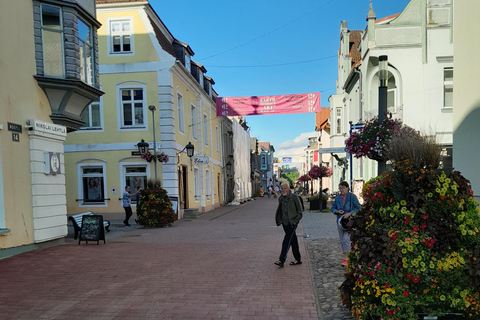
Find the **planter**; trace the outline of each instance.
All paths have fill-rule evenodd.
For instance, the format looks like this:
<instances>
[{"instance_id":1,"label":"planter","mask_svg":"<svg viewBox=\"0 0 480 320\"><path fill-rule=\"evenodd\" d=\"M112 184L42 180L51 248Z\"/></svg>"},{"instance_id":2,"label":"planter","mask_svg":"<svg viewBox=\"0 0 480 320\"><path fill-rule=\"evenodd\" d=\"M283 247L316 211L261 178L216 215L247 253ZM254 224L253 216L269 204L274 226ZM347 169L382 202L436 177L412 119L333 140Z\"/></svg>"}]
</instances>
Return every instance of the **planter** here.
<instances>
[{"instance_id":1,"label":"planter","mask_svg":"<svg viewBox=\"0 0 480 320\"><path fill-rule=\"evenodd\" d=\"M313 199L312 201L312 198L309 202L310 204L310 208L308 209L313 210L321 210L321 204L320 199Z\"/></svg>"}]
</instances>

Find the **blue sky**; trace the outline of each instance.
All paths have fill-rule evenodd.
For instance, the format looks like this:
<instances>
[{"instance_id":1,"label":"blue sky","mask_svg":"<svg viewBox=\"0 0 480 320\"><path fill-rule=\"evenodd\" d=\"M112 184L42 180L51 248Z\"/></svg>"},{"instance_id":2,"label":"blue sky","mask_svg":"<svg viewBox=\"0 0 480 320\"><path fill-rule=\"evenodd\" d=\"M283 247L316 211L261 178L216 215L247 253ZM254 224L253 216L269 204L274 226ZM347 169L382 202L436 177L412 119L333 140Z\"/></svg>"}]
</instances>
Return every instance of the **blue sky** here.
<instances>
[{"instance_id":1,"label":"blue sky","mask_svg":"<svg viewBox=\"0 0 480 320\"><path fill-rule=\"evenodd\" d=\"M328 97L335 93L337 74L337 52L339 48L341 20L347 20L349 30L365 30L370 0L244 0L240 1L224 0L186 0L180 1L148 0L174 37L190 45L195 54L192 59L203 64L207 70L206 74L215 80L214 88L219 96L253 96L276 95L315 92L321 92L321 107L329 107ZM247 116L247 123L251 128L250 135L272 143L276 150L276 157L297 156L307 145L307 139L314 130L314 113L304 114ZM378 19L401 12L410 0L373 0L373 9Z\"/></svg>"}]
</instances>

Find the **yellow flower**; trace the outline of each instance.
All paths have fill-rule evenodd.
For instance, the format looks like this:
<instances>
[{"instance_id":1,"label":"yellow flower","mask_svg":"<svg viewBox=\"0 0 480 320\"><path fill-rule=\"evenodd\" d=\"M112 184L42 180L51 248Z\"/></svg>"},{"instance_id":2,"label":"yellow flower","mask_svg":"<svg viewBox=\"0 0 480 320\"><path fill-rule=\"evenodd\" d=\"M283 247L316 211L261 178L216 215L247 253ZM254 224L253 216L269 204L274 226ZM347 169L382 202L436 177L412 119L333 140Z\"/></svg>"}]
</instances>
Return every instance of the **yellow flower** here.
<instances>
[{"instance_id":1,"label":"yellow flower","mask_svg":"<svg viewBox=\"0 0 480 320\"><path fill-rule=\"evenodd\" d=\"M406 204L406 201L405 200L401 200L400 204L403 206L407 205Z\"/></svg>"},{"instance_id":2,"label":"yellow flower","mask_svg":"<svg viewBox=\"0 0 480 320\"><path fill-rule=\"evenodd\" d=\"M426 195L430 198L433 197L433 193L430 192Z\"/></svg>"},{"instance_id":3,"label":"yellow flower","mask_svg":"<svg viewBox=\"0 0 480 320\"><path fill-rule=\"evenodd\" d=\"M440 298L441 301L445 301L446 299L447 298L443 295L441 295Z\"/></svg>"},{"instance_id":4,"label":"yellow flower","mask_svg":"<svg viewBox=\"0 0 480 320\"><path fill-rule=\"evenodd\" d=\"M406 249L402 249L402 253L405 254L407 253L407 250Z\"/></svg>"},{"instance_id":5,"label":"yellow flower","mask_svg":"<svg viewBox=\"0 0 480 320\"><path fill-rule=\"evenodd\" d=\"M446 183L450 183L452 181L448 178L446 178L445 181Z\"/></svg>"},{"instance_id":6,"label":"yellow flower","mask_svg":"<svg viewBox=\"0 0 480 320\"><path fill-rule=\"evenodd\" d=\"M434 190L438 193L440 193L441 192L439 188L437 188Z\"/></svg>"},{"instance_id":7,"label":"yellow flower","mask_svg":"<svg viewBox=\"0 0 480 320\"><path fill-rule=\"evenodd\" d=\"M395 214L392 212L391 214L390 212L390 217L393 218L394 218Z\"/></svg>"},{"instance_id":8,"label":"yellow flower","mask_svg":"<svg viewBox=\"0 0 480 320\"><path fill-rule=\"evenodd\" d=\"M467 231L465 230L463 230L461 231L462 235L466 235L467 233Z\"/></svg>"}]
</instances>

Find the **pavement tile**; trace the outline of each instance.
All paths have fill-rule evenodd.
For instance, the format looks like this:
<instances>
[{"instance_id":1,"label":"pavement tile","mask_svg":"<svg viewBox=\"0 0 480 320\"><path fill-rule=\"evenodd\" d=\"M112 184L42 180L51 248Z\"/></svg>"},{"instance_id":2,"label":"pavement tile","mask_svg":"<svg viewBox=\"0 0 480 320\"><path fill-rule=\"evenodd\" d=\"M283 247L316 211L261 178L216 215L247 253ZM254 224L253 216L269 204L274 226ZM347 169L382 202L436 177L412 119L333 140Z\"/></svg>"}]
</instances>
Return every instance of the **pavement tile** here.
<instances>
[{"instance_id":1,"label":"pavement tile","mask_svg":"<svg viewBox=\"0 0 480 320\"><path fill-rule=\"evenodd\" d=\"M309 241L300 236L306 232L301 225L298 230L300 247L304 263L297 266L287 265L293 258L290 252L285 268L279 268L272 264L278 259L284 229L275 226L274 215L278 200L265 198L258 198L238 206L225 206L204 214L198 219L177 221L169 228L116 227L120 224L112 221L112 232L106 233L106 244L93 242L80 244L72 238L67 238L66 244L25 253L1 260L2 280L0 290L0 319L225 319L303 319L329 319L318 314L317 302L318 292L312 277L315 273L308 260Z\"/></svg>"}]
</instances>

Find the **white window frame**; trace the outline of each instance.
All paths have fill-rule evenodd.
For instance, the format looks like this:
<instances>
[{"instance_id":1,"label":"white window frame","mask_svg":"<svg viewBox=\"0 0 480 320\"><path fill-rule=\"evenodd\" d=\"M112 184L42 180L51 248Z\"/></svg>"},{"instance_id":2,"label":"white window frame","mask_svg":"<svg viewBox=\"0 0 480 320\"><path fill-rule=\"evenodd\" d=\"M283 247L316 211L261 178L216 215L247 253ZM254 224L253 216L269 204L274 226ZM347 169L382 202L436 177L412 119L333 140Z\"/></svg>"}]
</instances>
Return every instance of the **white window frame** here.
<instances>
[{"instance_id":1,"label":"white window frame","mask_svg":"<svg viewBox=\"0 0 480 320\"><path fill-rule=\"evenodd\" d=\"M204 76L202 72L200 70L199 73L199 83L203 90L204 84Z\"/></svg>"},{"instance_id":2,"label":"white window frame","mask_svg":"<svg viewBox=\"0 0 480 320\"><path fill-rule=\"evenodd\" d=\"M120 18L107 18L107 55L110 56L134 56L134 30L133 17L122 17ZM126 51L114 52L113 47L113 36L119 35L123 36L128 34L130 35L130 51ZM117 34L112 31L112 23L120 23L122 22L128 22L130 26L130 30L129 33L124 33L121 31Z\"/></svg>"},{"instance_id":3,"label":"white window frame","mask_svg":"<svg viewBox=\"0 0 480 320\"><path fill-rule=\"evenodd\" d=\"M43 66L44 74L52 77L56 77L61 78L65 77L65 55L64 40L63 42L64 37L63 14L62 7L56 6L49 4L44 4L42 3L40 7L40 21L41 19L40 25L42 32L42 44ZM61 47L62 67L62 74L51 74L46 71L45 64L46 59L45 58L46 48L45 41L45 37L44 31L59 33L61 41L60 42ZM45 6L59 9L60 30L45 27L43 25L43 13L42 15L44 5Z\"/></svg>"},{"instance_id":4,"label":"white window frame","mask_svg":"<svg viewBox=\"0 0 480 320\"><path fill-rule=\"evenodd\" d=\"M206 200L208 200L208 202L211 198L211 182L210 171L207 167L206 172Z\"/></svg>"},{"instance_id":5,"label":"white window frame","mask_svg":"<svg viewBox=\"0 0 480 320\"><path fill-rule=\"evenodd\" d=\"M454 85L453 74L452 76L452 80L446 80L445 72L446 73L448 71L454 72L453 67L444 67L443 70L443 108L448 109L454 108L453 107L453 95ZM452 105L447 106L445 96L446 98L446 89L447 87L452 89L452 94L451 92L452 98Z\"/></svg>"},{"instance_id":6,"label":"white window frame","mask_svg":"<svg viewBox=\"0 0 480 320\"><path fill-rule=\"evenodd\" d=\"M143 130L143 131L148 129L146 106L147 106L147 91L145 85L118 85L117 88L117 107L118 127L119 131ZM143 123L138 125L133 124L135 118L134 111L132 118L132 125L125 125L124 122L123 104L122 97L122 90L136 90L140 89L143 91L142 109Z\"/></svg>"},{"instance_id":7,"label":"white window frame","mask_svg":"<svg viewBox=\"0 0 480 320\"><path fill-rule=\"evenodd\" d=\"M204 129L203 127L204 139L204 143L207 147L208 145L208 131L209 133L208 126L208 115L204 113L203 116L203 123Z\"/></svg>"},{"instance_id":8,"label":"white window frame","mask_svg":"<svg viewBox=\"0 0 480 320\"><path fill-rule=\"evenodd\" d=\"M197 125L196 109L195 105L191 104L191 118L192 134L192 138L196 140L197 140Z\"/></svg>"},{"instance_id":9,"label":"white window frame","mask_svg":"<svg viewBox=\"0 0 480 320\"><path fill-rule=\"evenodd\" d=\"M215 126L216 132L216 152L219 153L219 131L218 126Z\"/></svg>"},{"instance_id":10,"label":"white window frame","mask_svg":"<svg viewBox=\"0 0 480 320\"><path fill-rule=\"evenodd\" d=\"M107 193L108 187L107 189L107 185L106 164L103 162L99 162L93 163L77 163L77 173L78 199L83 199L79 201L79 207L107 207L107 200L96 202L84 202L85 196L83 192L83 177L84 179L83 169L87 167L96 167L94 168L102 167L102 176L104 184L103 189L104 198L106 199L108 198ZM92 177L96 177L93 174ZM89 175L85 175L88 177Z\"/></svg>"},{"instance_id":11,"label":"white window frame","mask_svg":"<svg viewBox=\"0 0 480 320\"><path fill-rule=\"evenodd\" d=\"M177 93L177 104L178 118L179 132L184 133L185 131L184 111L184 105L183 96L181 93Z\"/></svg>"},{"instance_id":12,"label":"white window frame","mask_svg":"<svg viewBox=\"0 0 480 320\"><path fill-rule=\"evenodd\" d=\"M194 196L195 202L199 202L200 200L200 196L199 179L199 171L198 167L195 167L194 170L194 192L195 192Z\"/></svg>"},{"instance_id":13,"label":"white window frame","mask_svg":"<svg viewBox=\"0 0 480 320\"><path fill-rule=\"evenodd\" d=\"M145 175L147 182L150 178L150 164L145 162L121 162L120 165L120 169L121 189L120 198L124 191L126 186L125 182L127 176L131 176L134 174L127 174L126 172L126 168L129 167L145 167ZM131 190L131 194L136 192L135 186L130 186ZM136 201L132 197L132 205L136 205ZM135 175L139 176L141 175L137 173Z\"/></svg>"}]
</instances>

